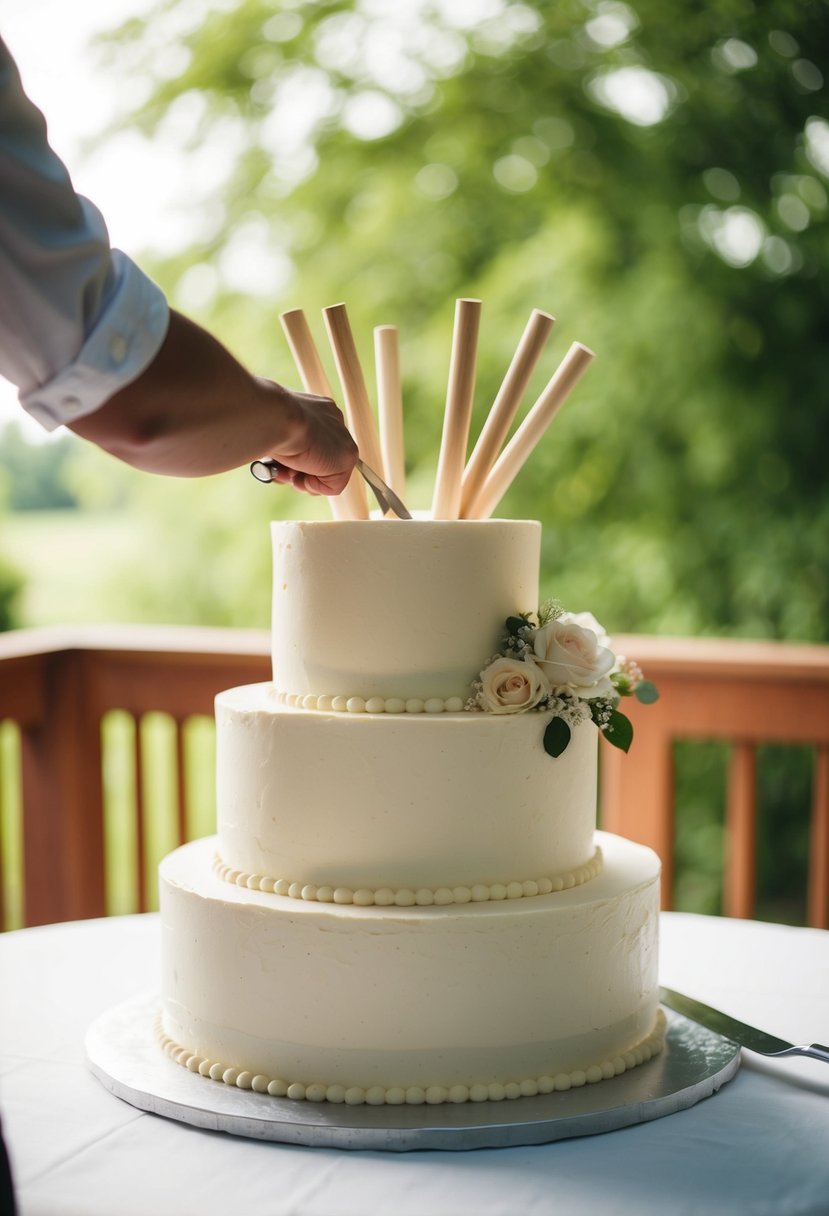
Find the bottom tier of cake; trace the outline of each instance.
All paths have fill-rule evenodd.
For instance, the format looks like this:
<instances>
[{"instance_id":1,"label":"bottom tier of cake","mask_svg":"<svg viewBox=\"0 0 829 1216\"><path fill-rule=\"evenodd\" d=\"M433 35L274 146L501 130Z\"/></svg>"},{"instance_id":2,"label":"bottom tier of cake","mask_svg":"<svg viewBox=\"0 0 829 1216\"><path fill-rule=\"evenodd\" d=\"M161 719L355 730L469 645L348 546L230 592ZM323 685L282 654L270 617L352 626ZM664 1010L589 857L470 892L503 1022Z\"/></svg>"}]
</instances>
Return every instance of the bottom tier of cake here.
<instances>
[{"instance_id":1,"label":"bottom tier of cake","mask_svg":"<svg viewBox=\"0 0 829 1216\"><path fill-rule=\"evenodd\" d=\"M177 850L162 862L160 881L163 940L161 1043L176 1060L212 1079L281 1096L345 1102L432 1102L494 1099L543 1092L609 1078L651 1057L660 1047L662 1029L657 997L658 860L652 851L612 835L596 833L606 863L600 876L568 891L515 900L407 908L310 903L229 884L214 872L215 839L198 840Z\"/></svg>"}]
</instances>

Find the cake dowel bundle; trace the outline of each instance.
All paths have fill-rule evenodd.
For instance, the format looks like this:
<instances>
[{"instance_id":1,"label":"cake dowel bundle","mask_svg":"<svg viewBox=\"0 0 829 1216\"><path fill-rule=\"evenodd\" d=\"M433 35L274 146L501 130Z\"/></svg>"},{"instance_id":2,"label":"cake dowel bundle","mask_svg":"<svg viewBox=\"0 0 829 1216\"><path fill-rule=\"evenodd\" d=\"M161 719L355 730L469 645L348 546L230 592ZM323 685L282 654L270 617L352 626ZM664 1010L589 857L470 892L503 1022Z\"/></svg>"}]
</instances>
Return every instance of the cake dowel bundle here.
<instances>
[{"instance_id":1,"label":"cake dowel bundle","mask_svg":"<svg viewBox=\"0 0 829 1216\"><path fill-rule=\"evenodd\" d=\"M555 319L541 310L533 310L472 453L466 459L474 397L481 300L463 298L456 301L444 418L431 511L432 519L489 519L592 359L593 351L575 341L508 443L504 444ZM384 324L374 329L379 431L375 425L367 388L345 303L323 308L324 320L340 382L348 425L363 458L401 498L405 498L404 428L397 327ZM305 390L334 398L304 313L298 309L283 313L280 319ZM367 519L369 514L363 487L355 474L342 495L329 500L335 519Z\"/></svg>"}]
</instances>

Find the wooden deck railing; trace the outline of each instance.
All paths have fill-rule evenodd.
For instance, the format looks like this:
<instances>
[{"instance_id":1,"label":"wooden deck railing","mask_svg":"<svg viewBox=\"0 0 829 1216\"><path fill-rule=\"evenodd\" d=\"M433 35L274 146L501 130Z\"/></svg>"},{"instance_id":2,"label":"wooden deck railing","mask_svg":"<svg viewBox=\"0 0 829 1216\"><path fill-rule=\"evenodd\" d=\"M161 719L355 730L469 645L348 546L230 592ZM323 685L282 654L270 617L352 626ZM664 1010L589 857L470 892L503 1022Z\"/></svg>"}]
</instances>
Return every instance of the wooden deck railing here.
<instances>
[{"instance_id":1,"label":"wooden deck railing","mask_svg":"<svg viewBox=\"0 0 829 1216\"><path fill-rule=\"evenodd\" d=\"M169 716L175 729L175 841L188 838L184 729L194 715L213 716L213 696L223 688L270 678L269 635L264 632L190 628L113 627L23 631L0 635L0 720L16 723L18 774L0 774L0 818L13 812L2 804L2 789L21 790L23 834L22 877L26 925L97 916L106 912L102 723L112 710L124 711L138 724L145 715L159 711ZM664 862L663 905L672 906L674 838L673 743L682 739L719 739L731 745L724 910L730 915L750 916L754 908L756 812L755 749L765 743L806 744L816 749L808 887L808 923L829 928L829 647L723 641L693 641L632 636L615 640L618 650L639 661L660 688L660 701L648 707L626 702L636 729L635 745L626 757L602 746L601 825L654 847ZM148 907L146 826L149 795L140 776L145 769L140 730L136 729L134 767L136 907ZM0 885L0 919L7 903ZM7 869L0 854L0 884Z\"/></svg>"},{"instance_id":2,"label":"wooden deck railing","mask_svg":"<svg viewBox=\"0 0 829 1216\"><path fill-rule=\"evenodd\" d=\"M829 927L829 647L763 642L616 636L615 650L636 659L661 691L658 703L643 707L632 698L623 706L634 722L635 744L625 757L607 747L603 754L601 800L603 827L654 847L663 862L663 907L671 908L674 878L674 783L673 744L680 740L720 740L730 745L726 803L726 846L723 912L729 916L750 917L755 907L757 819L757 748L766 744L807 745L816 751L811 803L809 863L807 881L807 922L815 927Z\"/></svg>"},{"instance_id":3,"label":"wooden deck railing","mask_svg":"<svg viewBox=\"0 0 829 1216\"><path fill-rule=\"evenodd\" d=\"M213 715L213 699L220 689L270 679L270 640L266 632L196 628L114 627L10 632L0 636L0 719L12 719L19 727L23 830L23 882L26 925L99 916L105 913L104 821L101 724L108 711L123 710L138 723L144 715L161 710L175 722L177 763L177 840L186 839L186 789L183 744L185 721L196 715ZM135 730L135 849L139 911L146 907L146 793L142 779L141 731Z\"/></svg>"}]
</instances>

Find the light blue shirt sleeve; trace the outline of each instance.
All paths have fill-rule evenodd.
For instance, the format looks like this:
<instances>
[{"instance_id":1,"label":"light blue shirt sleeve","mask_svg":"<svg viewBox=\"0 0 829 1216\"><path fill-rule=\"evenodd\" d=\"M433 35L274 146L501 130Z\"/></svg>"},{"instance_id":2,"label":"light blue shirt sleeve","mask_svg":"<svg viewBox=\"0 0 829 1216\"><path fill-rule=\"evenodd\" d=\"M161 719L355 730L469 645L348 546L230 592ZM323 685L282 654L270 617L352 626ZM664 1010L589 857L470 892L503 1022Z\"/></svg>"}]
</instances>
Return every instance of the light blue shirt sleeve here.
<instances>
[{"instance_id":1,"label":"light blue shirt sleeve","mask_svg":"<svg viewBox=\"0 0 829 1216\"><path fill-rule=\"evenodd\" d=\"M67 169L48 145L45 120L23 91L18 70L5 44L0 38L0 374L18 386L21 405L48 430L90 414L143 372L156 356L168 329L169 309L163 293L124 253L111 249L104 218L91 202L75 193Z\"/></svg>"}]
</instances>

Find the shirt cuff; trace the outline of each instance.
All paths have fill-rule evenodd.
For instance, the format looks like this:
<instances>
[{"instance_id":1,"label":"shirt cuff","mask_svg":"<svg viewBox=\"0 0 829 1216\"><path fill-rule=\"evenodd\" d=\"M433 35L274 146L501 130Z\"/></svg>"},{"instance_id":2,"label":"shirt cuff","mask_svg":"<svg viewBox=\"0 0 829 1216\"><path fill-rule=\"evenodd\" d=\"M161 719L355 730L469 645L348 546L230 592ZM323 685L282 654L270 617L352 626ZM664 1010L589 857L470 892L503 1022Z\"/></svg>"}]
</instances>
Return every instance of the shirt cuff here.
<instances>
[{"instance_id":1,"label":"shirt cuff","mask_svg":"<svg viewBox=\"0 0 829 1216\"><path fill-rule=\"evenodd\" d=\"M23 408L48 431L91 414L122 388L137 378L154 359L165 338L169 322L169 307L162 291L121 251L113 250L111 255L116 277L116 286L104 310L75 359L48 382L19 394Z\"/></svg>"}]
</instances>

